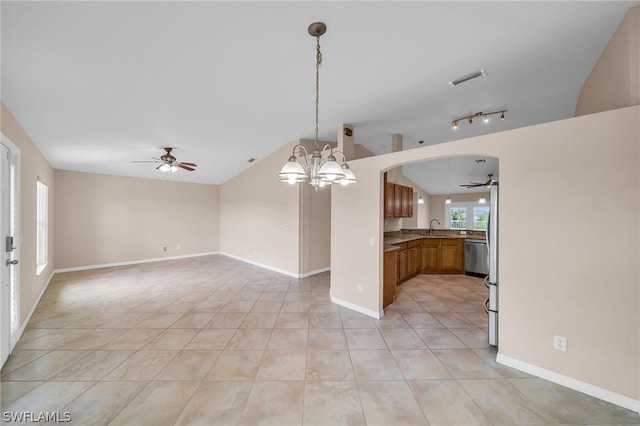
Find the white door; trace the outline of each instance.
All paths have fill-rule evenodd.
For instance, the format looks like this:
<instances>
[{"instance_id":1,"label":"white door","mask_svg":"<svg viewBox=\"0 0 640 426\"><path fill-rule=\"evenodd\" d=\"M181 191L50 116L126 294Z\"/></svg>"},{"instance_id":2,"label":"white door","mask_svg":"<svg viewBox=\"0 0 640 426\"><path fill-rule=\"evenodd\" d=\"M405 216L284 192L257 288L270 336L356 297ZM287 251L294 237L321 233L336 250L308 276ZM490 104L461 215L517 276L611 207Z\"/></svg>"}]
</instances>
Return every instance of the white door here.
<instances>
[{"instance_id":1,"label":"white door","mask_svg":"<svg viewBox=\"0 0 640 426\"><path fill-rule=\"evenodd\" d=\"M18 252L19 230L17 210L19 195L17 182L19 162L19 151L16 147L3 137L1 147L0 170L0 196L1 200L0 217L1 232L0 247L1 256L0 263L1 276L0 287L0 365L4 365L15 343L17 329L19 282Z\"/></svg>"}]
</instances>

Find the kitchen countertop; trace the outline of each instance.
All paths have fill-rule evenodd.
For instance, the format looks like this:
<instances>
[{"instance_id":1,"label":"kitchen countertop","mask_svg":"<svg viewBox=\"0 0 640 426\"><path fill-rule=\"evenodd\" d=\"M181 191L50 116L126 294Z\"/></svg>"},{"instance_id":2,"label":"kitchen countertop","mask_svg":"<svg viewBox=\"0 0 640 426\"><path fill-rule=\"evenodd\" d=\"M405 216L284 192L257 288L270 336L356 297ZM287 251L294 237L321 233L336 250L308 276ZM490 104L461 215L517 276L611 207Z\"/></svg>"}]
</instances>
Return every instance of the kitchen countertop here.
<instances>
[{"instance_id":1,"label":"kitchen countertop","mask_svg":"<svg viewBox=\"0 0 640 426\"><path fill-rule=\"evenodd\" d=\"M413 240L426 238L429 239L436 238L459 239L474 239L476 240L481 239L481 240L485 239L476 235L449 234L434 232L434 235L427 235L408 233L403 234L395 236L385 237L384 239L385 251L388 251L386 246L391 246L404 243Z\"/></svg>"}]
</instances>

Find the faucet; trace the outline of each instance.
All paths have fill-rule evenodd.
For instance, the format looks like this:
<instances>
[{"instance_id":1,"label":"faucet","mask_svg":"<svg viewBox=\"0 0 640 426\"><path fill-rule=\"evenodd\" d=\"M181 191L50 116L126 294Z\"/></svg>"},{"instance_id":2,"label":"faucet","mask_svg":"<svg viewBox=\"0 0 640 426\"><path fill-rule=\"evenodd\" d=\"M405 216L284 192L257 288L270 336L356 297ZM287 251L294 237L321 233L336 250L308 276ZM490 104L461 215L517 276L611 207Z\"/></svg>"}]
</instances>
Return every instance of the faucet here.
<instances>
[{"instance_id":1,"label":"faucet","mask_svg":"<svg viewBox=\"0 0 640 426\"><path fill-rule=\"evenodd\" d=\"M438 219L433 219L430 221L429 234L430 236L433 235L433 229L432 225L434 221L437 222L438 225L440 225L440 223Z\"/></svg>"}]
</instances>

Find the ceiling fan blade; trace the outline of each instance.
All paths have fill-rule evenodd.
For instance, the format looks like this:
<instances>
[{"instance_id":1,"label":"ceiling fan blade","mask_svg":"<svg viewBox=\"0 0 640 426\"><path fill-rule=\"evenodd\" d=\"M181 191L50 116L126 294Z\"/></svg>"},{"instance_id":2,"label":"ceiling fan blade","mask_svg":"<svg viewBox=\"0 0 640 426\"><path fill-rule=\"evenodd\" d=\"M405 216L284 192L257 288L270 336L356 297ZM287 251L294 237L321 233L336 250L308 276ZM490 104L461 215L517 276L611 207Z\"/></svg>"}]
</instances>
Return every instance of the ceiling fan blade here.
<instances>
[{"instance_id":1,"label":"ceiling fan blade","mask_svg":"<svg viewBox=\"0 0 640 426\"><path fill-rule=\"evenodd\" d=\"M194 171L195 169L191 167L184 165L184 163L176 163L175 166L189 171Z\"/></svg>"},{"instance_id":2,"label":"ceiling fan blade","mask_svg":"<svg viewBox=\"0 0 640 426\"><path fill-rule=\"evenodd\" d=\"M180 164L181 164L193 167L197 167L197 165L193 163L185 162L180 162Z\"/></svg>"},{"instance_id":3,"label":"ceiling fan blade","mask_svg":"<svg viewBox=\"0 0 640 426\"><path fill-rule=\"evenodd\" d=\"M135 163L155 163L158 161L156 160L133 160L130 162Z\"/></svg>"},{"instance_id":4,"label":"ceiling fan blade","mask_svg":"<svg viewBox=\"0 0 640 426\"><path fill-rule=\"evenodd\" d=\"M485 186L485 184L479 183L472 183L468 184L464 184L460 185L461 187L472 188L478 187L481 186Z\"/></svg>"},{"instance_id":5,"label":"ceiling fan blade","mask_svg":"<svg viewBox=\"0 0 640 426\"><path fill-rule=\"evenodd\" d=\"M159 164L156 168L156 169L160 169L160 167L161 167L165 164L163 163L161 164Z\"/></svg>"}]
</instances>

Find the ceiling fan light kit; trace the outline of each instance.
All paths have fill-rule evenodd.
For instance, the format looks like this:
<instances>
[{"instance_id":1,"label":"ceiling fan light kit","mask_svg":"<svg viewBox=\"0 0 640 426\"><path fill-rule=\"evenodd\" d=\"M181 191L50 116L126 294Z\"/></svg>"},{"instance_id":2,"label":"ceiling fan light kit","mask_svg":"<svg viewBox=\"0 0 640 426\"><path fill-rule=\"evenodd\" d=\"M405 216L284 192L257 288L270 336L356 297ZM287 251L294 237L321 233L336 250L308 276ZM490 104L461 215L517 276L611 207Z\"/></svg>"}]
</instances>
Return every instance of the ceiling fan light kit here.
<instances>
[{"instance_id":1,"label":"ceiling fan light kit","mask_svg":"<svg viewBox=\"0 0 640 426\"><path fill-rule=\"evenodd\" d=\"M174 148L168 147L164 147L165 154L160 157L161 158L151 157L155 160L135 161L132 162L150 162L159 163L156 168L158 170L164 173L170 172L174 173L180 168L189 171L195 171L196 164L188 162L179 162L171 153Z\"/></svg>"},{"instance_id":2,"label":"ceiling fan light kit","mask_svg":"<svg viewBox=\"0 0 640 426\"><path fill-rule=\"evenodd\" d=\"M321 149L318 136L319 128L319 71L322 61L322 56L320 48L320 38L326 31L326 25L321 22L314 22L308 28L309 35L316 38L316 73L315 96L315 141L314 150L310 153L300 144L295 146L287 162L282 168L278 176L280 181L292 184L304 182L308 179L316 191L320 187L337 183L348 185L352 183L357 183L357 178L349 168L344 153L335 150L328 144ZM335 154L341 155L343 160L340 165L336 159Z\"/></svg>"}]
</instances>

